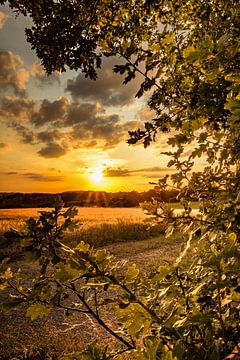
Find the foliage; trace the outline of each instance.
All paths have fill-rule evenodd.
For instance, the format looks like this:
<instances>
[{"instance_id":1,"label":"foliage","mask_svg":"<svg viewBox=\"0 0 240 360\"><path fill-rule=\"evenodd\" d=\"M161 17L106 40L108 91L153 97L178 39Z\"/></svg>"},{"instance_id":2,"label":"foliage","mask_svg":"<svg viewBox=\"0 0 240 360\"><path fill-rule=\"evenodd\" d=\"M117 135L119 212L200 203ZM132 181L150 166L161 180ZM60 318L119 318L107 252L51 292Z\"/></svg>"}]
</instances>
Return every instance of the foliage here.
<instances>
[{"instance_id":1,"label":"foliage","mask_svg":"<svg viewBox=\"0 0 240 360\"><path fill-rule=\"evenodd\" d=\"M102 249L96 251L87 244L81 241L73 250L62 243L63 231L68 227L73 225L74 209L63 211L60 206L52 212L42 212L38 220L27 220L25 233L15 232L15 236L21 239L21 244L27 252L27 261L39 262L39 273L28 280L28 285L24 285L25 280L20 270L14 272L4 264L1 276L1 289L12 288L12 300L1 304L3 310L8 311L23 302L28 304L26 315L33 320L48 315L54 306L66 311L66 316L74 312L90 315L122 345L116 352L120 354L128 350L132 359L156 359L183 358L216 359L228 352L239 338L239 312L240 292L239 288L240 248L234 233L219 232L219 239L214 238L214 233L210 232L200 243L201 253L196 252L195 264L184 264L183 258L179 258L173 266L161 266L147 278L141 275L135 263L129 266L120 262L116 262L106 250ZM66 355L66 359L76 358L83 359L109 359L114 355L106 349L96 344L82 354ZM107 307L110 314L113 308L120 327L118 332L114 326L110 327L103 319L102 314ZM126 270L120 272L120 268Z\"/></svg>"},{"instance_id":2,"label":"foliage","mask_svg":"<svg viewBox=\"0 0 240 360\"><path fill-rule=\"evenodd\" d=\"M65 310L89 313L112 335L131 353L130 359L221 359L234 348L239 339L239 296L240 178L239 158L240 142L239 117L240 113L239 56L240 15L239 0L153 1L108 1L41 1L9 0L10 6L33 17L34 27L27 30L27 37L48 71L82 68L86 75L95 80L102 55L122 57L125 63L115 66L114 71L125 75L125 83L133 80L137 73L143 74L143 81L136 96L141 98L148 90L150 94L149 107L156 112L156 117L145 125L145 129L130 132L130 145L142 140L145 147L156 140L159 132L167 134L169 147L173 147L173 151L164 152L171 158L168 165L176 167L176 173L160 179L156 185L156 192L177 187L182 205L182 214L177 214L166 204L156 200L143 204L145 211L154 216L156 221L164 221L168 226L168 235L177 228L190 236L185 248L173 267L162 267L148 279L142 277L135 266L131 265L124 275L119 273L120 265L112 262L111 257L103 249L95 252L87 245L81 242L75 250L66 248L58 240L59 231L43 245L44 232L52 215L48 214L45 223L29 224L27 239L23 234L23 241L30 241L29 246L36 249L42 268L40 278L35 280L35 288L23 293L15 302L26 300L35 304L37 300L48 308L52 306L66 307L64 297L70 293L77 297L79 305ZM121 329L121 333L112 330L102 321L99 309L103 306L114 307ZM106 359L106 349L101 350L97 349L79 358ZM6 270L2 276L3 284L11 284L12 271ZM199 212L194 216L189 201L199 201ZM189 248L194 262L184 261ZM50 264L55 268L49 275L46 270ZM193 248L192 239L198 241L198 246ZM196 171L195 162L199 165L200 171ZM99 296L106 290L106 295Z\"/></svg>"}]
</instances>

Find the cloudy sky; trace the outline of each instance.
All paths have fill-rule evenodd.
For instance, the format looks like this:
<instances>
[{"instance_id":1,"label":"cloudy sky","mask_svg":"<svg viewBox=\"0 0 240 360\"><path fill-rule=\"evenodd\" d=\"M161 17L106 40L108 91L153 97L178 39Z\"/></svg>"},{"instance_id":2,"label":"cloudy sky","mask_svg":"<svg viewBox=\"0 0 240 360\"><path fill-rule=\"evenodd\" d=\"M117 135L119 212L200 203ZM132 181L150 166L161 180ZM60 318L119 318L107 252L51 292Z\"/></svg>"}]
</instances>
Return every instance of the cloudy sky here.
<instances>
[{"instance_id":1,"label":"cloudy sky","mask_svg":"<svg viewBox=\"0 0 240 360\"><path fill-rule=\"evenodd\" d=\"M151 119L153 115L146 106L146 98L138 100L134 98L142 78L138 78L127 85L122 85L123 77L112 72L113 65L119 63L119 59L109 59L105 60L97 81L86 79L80 72L68 71L63 74L56 73L47 77L24 35L24 28L30 25L30 20L23 17L16 18L8 7L0 7L0 175L0 191L39 192L53 192L77 190L97 190L116 191L147 190L151 188L148 182L153 181L170 171L167 167L168 159L160 154L165 148L166 139L159 137L159 142L145 150L142 145L127 146L128 131L143 126L144 121Z\"/></svg>"}]
</instances>

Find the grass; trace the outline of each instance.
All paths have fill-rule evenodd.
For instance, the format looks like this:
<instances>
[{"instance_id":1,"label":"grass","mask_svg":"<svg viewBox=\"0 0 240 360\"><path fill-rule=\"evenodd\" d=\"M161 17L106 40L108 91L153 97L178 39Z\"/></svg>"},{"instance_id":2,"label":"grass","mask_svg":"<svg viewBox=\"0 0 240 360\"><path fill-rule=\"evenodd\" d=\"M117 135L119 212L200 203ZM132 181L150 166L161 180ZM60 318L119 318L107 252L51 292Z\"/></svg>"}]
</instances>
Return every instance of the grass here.
<instances>
[{"instance_id":1,"label":"grass","mask_svg":"<svg viewBox=\"0 0 240 360\"><path fill-rule=\"evenodd\" d=\"M85 210L80 209L79 219L82 225L72 233L66 234L65 242L74 247L81 239L96 247L105 247L118 259L125 259L129 264L136 263L144 273L154 272L159 265L173 262L178 255L183 239L179 234L166 238L164 234L164 229L162 225L150 228L143 222L144 216L139 209L119 209L101 209L89 208ZM0 343L1 359L6 360L12 358L34 360L50 359L54 360L64 353L82 350L90 342L98 338L106 343L107 340L111 343L111 338L106 337L106 333L97 326L91 322L89 318L68 318L55 309L49 318L32 322L24 317L25 307L23 305L18 307L14 313L6 314L0 314ZM25 220L30 216L37 216L37 211L33 209L24 209L23 213L17 211L15 215L13 210L1 214L0 227L0 234L12 227L19 229L23 227ZM10 256L14 267L23 267L27 273L34 271L30 264L25 264L19 245L15 243L11 245L1 237L0 252L3 256Z\"/></svg>"},{"instance_id":2,"label":"grass","mask_svg":"<svg viewBox=\"0 0 240 360\"><path fill-rule=\"evenodd\" d=\"M80 241L84 241L96 247L106 246L107 245L122 242L145 240L164 234L164 225L159 225L151 227L142 222L129 222L123 219L119 219L113 223L105 223L97 224L86 227L80 228L72 233L66 234L66 242L72 246L76 246Z\"/></svg>"}]
</instances>

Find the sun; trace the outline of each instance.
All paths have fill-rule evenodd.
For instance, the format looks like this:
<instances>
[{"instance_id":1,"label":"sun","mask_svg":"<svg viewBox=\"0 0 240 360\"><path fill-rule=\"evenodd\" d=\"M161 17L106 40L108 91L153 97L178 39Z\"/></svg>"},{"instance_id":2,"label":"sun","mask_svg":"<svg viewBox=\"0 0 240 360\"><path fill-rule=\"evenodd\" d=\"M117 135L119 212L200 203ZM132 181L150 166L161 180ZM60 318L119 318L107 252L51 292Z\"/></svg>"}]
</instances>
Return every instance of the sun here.
<instances>
[{"instance_id":1,"label":"sun","mask_svg":"<svg viewBox=\"0 0 240 360\"><path fill-rule=\"evenodd\" d=\"M104 171L105 167L103 165L99 165L89 170L89 174L92 180L96 183L101 183L103 181L104 177Z\"/></svg>"}]
</instances>

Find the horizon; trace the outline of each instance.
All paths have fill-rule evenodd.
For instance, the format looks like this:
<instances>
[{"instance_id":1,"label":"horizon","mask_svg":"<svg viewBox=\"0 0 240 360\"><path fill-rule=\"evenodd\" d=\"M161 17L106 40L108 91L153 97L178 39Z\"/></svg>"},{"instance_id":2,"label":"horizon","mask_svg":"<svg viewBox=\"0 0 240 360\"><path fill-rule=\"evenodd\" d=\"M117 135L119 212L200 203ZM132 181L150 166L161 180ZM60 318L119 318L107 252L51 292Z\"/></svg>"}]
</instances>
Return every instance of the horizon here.
<instances>
[{"instance_id":1,"label":"horizon","mask_svg":"<svg viewBox=\"0 0 240 360\"><path fill-rule=\"evenodd\" d=\"M134 190L128 191L121 191L123 190L115 191L96 190L71 190L60 192L34 192L36 191L31 192L27 192L11 191L0 191L0 194L48 194L52 195L56 194L56 195L65 193L78 192L83 192L102 193L111 193L115 194L120 193L130 193L134 192L141 193L152 191L154 191L153 187L152 189L145 190L141 191Z\"/></svg>"}]
</instances>

